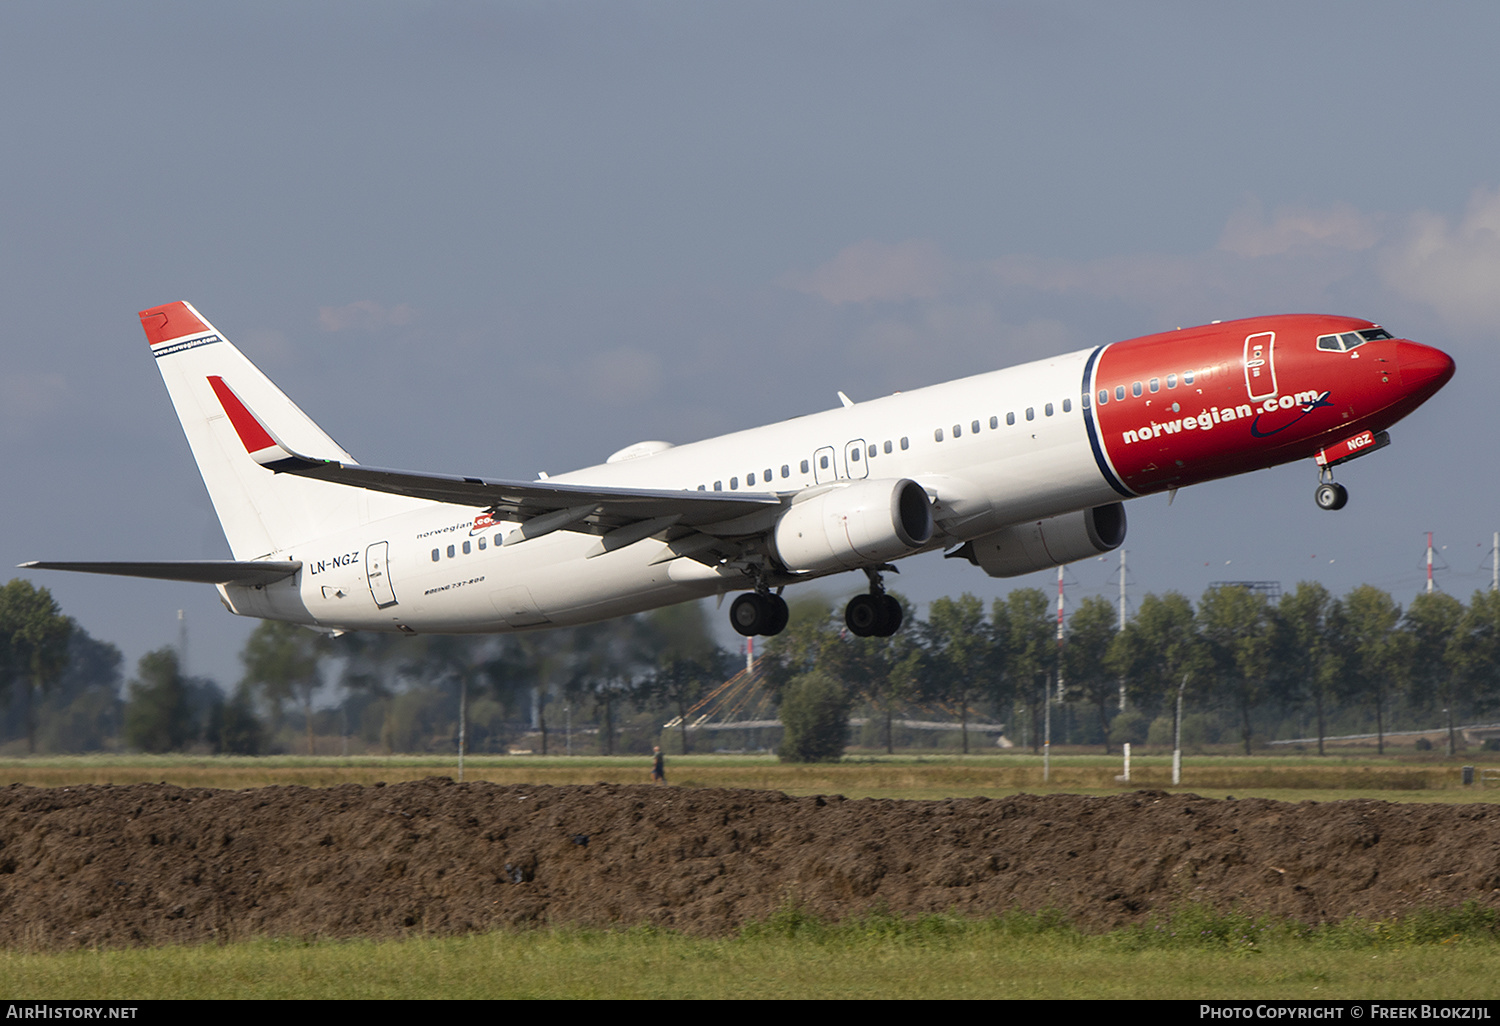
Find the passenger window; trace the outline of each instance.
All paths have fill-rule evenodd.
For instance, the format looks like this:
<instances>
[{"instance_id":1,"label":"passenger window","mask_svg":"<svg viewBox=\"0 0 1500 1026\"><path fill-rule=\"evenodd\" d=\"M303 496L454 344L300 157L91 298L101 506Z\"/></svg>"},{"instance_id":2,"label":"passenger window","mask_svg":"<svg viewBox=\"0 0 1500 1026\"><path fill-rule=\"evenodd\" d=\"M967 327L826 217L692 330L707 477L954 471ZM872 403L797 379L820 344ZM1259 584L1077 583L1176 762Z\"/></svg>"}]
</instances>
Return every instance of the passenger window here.
<instances>
[{"instance_id":1,"label":"passenger window","mask_svg":"<svg viewBox=\"0 0 1500 1026\"><path fill-rule=\"evenodd\" d=\"M781 470L781 477L785 479L790 477L790 470L789 465L782 465Z\"/></svg>"},{"instance_id":2,"label":"passenger window","mask_svg":"<svg viewBox=\"0 0 1500 1026\"><path fill-rule=\"evenodd\" d=\"M979 420L974 420L971 425L971 431L976 434L980 432L981 428Z\"/></svg>"},{"instance_id":3,"label":"passenger window","mask_svg":"<svg viewBox=\"0 0 1500 1026\"><path fill-rule=\"evenodd\" d=\"M883 449L884 453L888 454L892 453L893 447L891 440L886 440L883 444Z\"/></svg>"},{"instance_id":4,"label":"passenger window","mask_svg":"<svg viewBox=\"0 0 1500 1026\"><path fill-rule=\"evenodd\" d=\"M849 458L851 462L858 462L861 457L861 453L859 447L853 447L849 453Z\"/></svg>"},{"instance_id":5,"label":"passenger window","mask_svg":"<svg viewBox=\"0 0 1500 1026\"><path fill-rule=\"evenodd\" d=\"M1132 384L1132 395L1135 397L1139 397L1143 394L1143 390L1141 382L1137 381Z\"/></svg>"},{"instance_id":6,"label":"passenger window","mask_svg":"<svg viewBox=\"0 0 1500 1026\"><path fill-rule=\"evenodd\" d=\"M715 481L714 483L713 490L718 491L722 491L722 481Z\"/></svg>"},{"instance_id":7,"label":"passenger window","mask_svg":"<svg viewBox=\"0 0 1500 1026\"><path fill-rule=\"evenodd\" d=\"M942 442L944 439L944 433L942 428L936 428L934 434L934 438L936 442Z\"/></svg>"},{"instance_id":8,"label":"passenger window","mask_svg":"<svg viewBox=\"0 0 1500 1026\"><path fill-rule=\"evenodd\" d=\"M753 487L756 482L756 476L753 472L749 474L748 473L746 482L748 487Z\"/></svg>"},{"instance_id":9,"label":"passenger window","mask_svg":"<svg viewBox=\"0 0 1500 1026\"><path fill-rule=\"evenodd\" d=\"M763 483L767 484L771 483L773 476L772 468L767 468L764 472L762 478Z\"/></svg>"},{"instance_id":10,"label":"passenger window","mask_svg":"<svg viewBox=\"0 0 1500 1026\"><path fill-rule=\"evenodd\" d=\"M477 544L480 551L486 550L487 546L485 538L481 536L478 540Z\"/></svg>"},{"instance_id":11,"label":"passenger window","mask_svg":"<svg viewBox=\"0 0 1500 1026\"><path fill-rule=\"evenodd\" d=\"M821 456L819 461L821 469L829 469L830 461L829 457L826 455Z\"/></svg>"},{"instance_id":12,"label":"passenger window","mask_svg":"<svg viewBox=\"0 0 1500 1026\"><path fill-rule=\"evenodd\" d=\"M706 491L706 485L700 484L697 488L698 491Z\"/></svg>"},{"instance_id":13,"label":"passenger window","mask_svg":"<svg viewBox=\"0 0 1500 1026\"><path fill-rule=\"evenodd\" d=\"M449 545L446 550L446 553L449 558L454 558L456 554L455 546Z\"/></svg>"},{"instance_id":14,"label":"passenger window","mask_svg":"<svg viewBox=\"0 0 1500 1026\"><path fill-rule=\"evenodd\" d=\"M1052 403L1047 403L1044 407L1044 412L1047 417L1053 416L1054 412L1054 408Z\"/></svg>"},{"instance_id":15,"label":"passenger window","mask_svg":"<svg viewBox=\"0 0 1500 1026\"><path fill-rule=\"evenodd\" d=\"M471 554L471 544L468 540L462 543L462 550L465 555Z\"/></svg>"},{"instance_id":16,"label":"passenger window","mask_svg":"<svg viewBox=\"0 0 1500 1026\"><path fill-rule=\"evenodd\" d=\"M1174 389L1177 385L1177 375L1173 373L1168 375L1167 380L1167 385L1168 389Z\"/></svg>"},{"instance_id":17,"label":"passenger window","mask_svg":"<svg viewBox=\"0 0 1500 1026\"><path fill-rule=\"evenodd\" d=\"M1062 403L1062 409L1064 413L1071 412L1071 399L1064 399Z\"/></svg>"},{"instance_id":18,"label":"passenger window","mask_svg":"<svg viewBox=\"0 0 1500 1026\"><path fill-rule=\"evenodd\" d=\"M909 438L904 436L900 440L900 448L904 451L909 448Z\"/></svg>"},{"instance_id":19,"label":"passenger window","mask_svg":"<svg viewBox=\"0 0 1500 1026\"><path fill-rule=\"evenodd\" d=\"M989 425L992 430L997 429L999 425L998 417L992 416L989 421Z\"/></svg>"},{"instance_id":20,"label":"passenger window","mask_svg":"<svg viewBox=\"0 0 1500 1026\"><path fill-rule=\"evenodd\" d=\"M1015 412L1008 412L1006 416L1006 424L1010 426L1015 424Z\"/></svg>"},{"instance_id":21,"label":"passenger window","mask_svg":"<svg viewBox=\"0 0 1500 1026\"><path fill-rule=\"evenodd\" d=\"M958 424L953 425L953 437L957 438L961 437L962 431L962 426Z\"/></svg>"},{"instance_id":22,"label":"passenger window","mask_svg":"<svg viewBox=\"0 0 1500 1026\"><path fill-rule=\"evenodd\" d=\"M434 548L431 553L432 557L432 561L437 562L440 560L440 549Z\"/></svg>"},{"instance_id":23,"label":"passenger window","mask_svg":"<svg viewBox=\"0 0 1500 1026\"><path fill-rule=\"evenodd\" d=\"M1160 382L1158 378L1152 378L1149 382L1149 389L1153 394L1159 391Z\"/></svg>"},{"instance_id":24,"label":"passenger window","mask_svg":"<svg viewBox=\"0 0 1500 1026\"><path fill-rule=\"evenodd\" d=\"M874 444L870 444L868 448L867 455L870 457L875 457L878 451L878 447Z\"/></svg>"},{"instance_id":25,"label":"passenger window","mask_svg":"<svg viewBox=\"0 0 1500 1026\"><path fill-rule=\"evenodd\" d=\"M800 471L802 474L806 474L810 472L809 461L804 459L800 463Z\"/></svg>"},{"instance_id":26,"label":"passenger window","mask_svg":"<svg viewBox=\"0 0 1500 1026\"><path fill-rule=\"evenodd\" d=\"M1101 389L1098 393L1098 404L1101 406L1105 405L1109 400L1109 394L1107 389Z\"/></svg>"},{"instance_id":27,"label":"passenger window","mask_svg":"<svg viewBox=\"0 0 1500 1026\"><path fill-rule=\"evenodd\" d=\"M738 484L738 477L731 477L729 480L730 490L737 490Z\"/></svg>"},{"instance_id":28,"label":"passenger window","mask_svg":"<svg viewBox=\"0 0 1500 1026\"><path fill-rule=\"evenodd\" d=\"M1090 394L1086 392L1081 395L1082 409L1086 411L1090 409Z\"/></svg>"},{"instance_id":29,"label":"passenger window","mask_svg":"<svg viewBox=\"0 0 1500 1026\"><path fill-rule=\"evenodd\" d=\"M1190 386L1194 384L1194 371L1189 371L1183 373L1183 383Z\"/></svg>"},{"instance_id":30,"label":"passenger window","mask_svg":"<svg viewBox=\"0 0 1500 1026\"><path fill-rule=\"evenodd\" d=\"M1115 399L1118 401L1123 401L1125 397L1125 387L1122 385L1115 387Z\"/></svg>"},{"instance_id":31,"label":"passenger window","mask_svg":"<svg viewBox=\"0 0 1500 1026\"><path fill-rule=\"evenodd\" d=\"M1034 408L1027 408L1025 411L1026 420L1030 421L1034 420L1035 414Z\"/></svg>"}]
</instances>

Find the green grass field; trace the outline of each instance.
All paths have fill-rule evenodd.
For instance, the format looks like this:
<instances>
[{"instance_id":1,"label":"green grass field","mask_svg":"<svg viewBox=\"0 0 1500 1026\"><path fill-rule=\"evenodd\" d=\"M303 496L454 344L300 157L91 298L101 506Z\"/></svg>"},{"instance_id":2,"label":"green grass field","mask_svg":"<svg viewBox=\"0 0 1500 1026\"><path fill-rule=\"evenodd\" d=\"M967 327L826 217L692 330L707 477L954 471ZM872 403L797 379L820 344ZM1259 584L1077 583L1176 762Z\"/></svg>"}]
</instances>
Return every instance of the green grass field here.
<instances>
[{"instance_id":1,"label":"green grass field","mask_svg":"<svg viewBox=\"0 0 1500 1026\"><path fill-rule=\"evenodd\" d=\"M611 932L558 929L396 942L265 940L222 946L45 954L0 950L0 992L11 998L655 998L1384 998L1493 998L1500 984L1500 925L1494 913L1471 909L1384 923L1353 922L1314 930L1185 909L1172 921L1091 937L1044 915L975 921L939 916L910 921L877 914L832 926L785 909L767 923L751 924L734 938L704 939L645 929ZM1144 787L1169 789L1170 760L1155 756L1133 759L1133 781L1118 783L1119 758L1070 754L1051 759L1051 782L1043 783L1041 760L1029 754L857 758L831 765L787 766L757 755L671 757L668 778L677 786L768 788L796 794L837 793L852 797L918 798L1058 792L1105 794ZM1264 797L1291 801L1372 798L1395 801L1494 802L1500 787L1460 786L1460 760L1409 757L1383 760L1343 754L1323 759L1304 755L1199 757L1185 762L1183 790L1210 796ZM453 760L432 758L55 757L0 760L0 781L41 786L165 781L185 786L242 788L275 784L327 785L458 775ZM645 783L650 764L645 759L471 757L465 779L536 783Z\"/></svg>"},{"instance_id":2,"label":"green grass field","mask_svg":"<svg viewBox=\"0 0 1500 1026\"><path fill-rule=\"evenodd\" d=\"M1091 938L1045 916L972 921L934 915L915 921L876 915L832 927L785 909L768 923L754 924L733 938L709 940L644 929L613 933L562 929L395 942L265 940L219 947L92 951L53 955L0 952L0 991L15 999L292 998L415 999L456 998L860 998L1475 999L1493 998L1500 973L1500 941L1493 918L1470 910L1401 923L1352 923L1310 931L1190 911L1178 920Z\"/></svg>"},{"instance_id":3,"label":"green grass field","mask_svg":"<svg viewBox=\"0 0 1500 1026\"><path fill-rule=\"evenodd\" d=\"M1210 797L1265 797L1288 801L1375 798L1397 801L1464 802L1500 800L1500 786L1461 786L1461 768L1465 763L1500 771L1500 758L1489 752L1487 763L1475 757L1452 759L1410 755L1377 759L1373 755L1345 754L1323 758L1307 755L1201 756L1184 760L1182 785L1173 788L1169 756L1135 756L1129 784L1115 779L1123 769L1119 756L1072 754L1052 756L1046 780L1041 757L1028 754L852 756L836 764L784 765L773 756L713 755L674 756L668 759L668 780L676 786L769 789L794 794L838 793L844 796L917 799L1057 792L1107 794L1143 788L1191 792ZM277 785L331 786L343 783L373 783L458 775L455 759L428 756L354 757L220 757L171 755L167 756L63 756L0 759L0 782L49 787L96 783L168 782L186 787L242 788ZM481 756L465 759L466 780L537 784L649 783L650 760L642 757Z\"/></svg>"}]
</instances>

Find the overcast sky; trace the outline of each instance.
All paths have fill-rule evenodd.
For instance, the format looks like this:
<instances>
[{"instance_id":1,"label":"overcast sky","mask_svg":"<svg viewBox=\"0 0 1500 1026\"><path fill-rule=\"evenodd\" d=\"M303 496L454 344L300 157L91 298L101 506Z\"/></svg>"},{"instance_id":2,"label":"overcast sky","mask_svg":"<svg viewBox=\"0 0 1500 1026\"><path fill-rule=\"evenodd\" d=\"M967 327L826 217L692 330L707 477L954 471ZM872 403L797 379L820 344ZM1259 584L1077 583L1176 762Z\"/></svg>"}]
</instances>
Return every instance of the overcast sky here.
<instances>
[{"instance_id":1,"label":"overcast sky","mask_svg":"<svg viewBox=\"0 0 1500 1026\"><path fill-rule=\"evenodd\" d=\"M1489 584L1491 537L1500 524L1492 419L1500 326L1499 5L1491 3L736 3L83 3L10 1L0 6L0 354L1 560L228 557L228 551L136 319L138 309L186 298L359 460L385 466L522 478L589 465L636 439L686 441L834 406L839 388L859 399L1181 325L1280 311L1364 316L1454 354L1459 374L1432 402L1393 430L1391 448L1339 471L1351 501L1339 514L1316 509L1311 461L1129 504L1129 592L1200 591L1214 580L1319 580L1337 593L1372 582L1406 603L1422 588L1424 531L1436 532L1444 589L1463 598ZM70 616L135 659L177 638L177 609L188 610L191 669L232 685L249 622L227 614L209 587L36 572ZM935 555L907 561L894 585L920 601L968 590L989 599L1019 585L1055 589L1054 572L1004 582ZM1117 557L1069 568L1070 599L1116 592ZM861 589L862 574L819 584L831 596Z\"/></svg>"}]
</instances>

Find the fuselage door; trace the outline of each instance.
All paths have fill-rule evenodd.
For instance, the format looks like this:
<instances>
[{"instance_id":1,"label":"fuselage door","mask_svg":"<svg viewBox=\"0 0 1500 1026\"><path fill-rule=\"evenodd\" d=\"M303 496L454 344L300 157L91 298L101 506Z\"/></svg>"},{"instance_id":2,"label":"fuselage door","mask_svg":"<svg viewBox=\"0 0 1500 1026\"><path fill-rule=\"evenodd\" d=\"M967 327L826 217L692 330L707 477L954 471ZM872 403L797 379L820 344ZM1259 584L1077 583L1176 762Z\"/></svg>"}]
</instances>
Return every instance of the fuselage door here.
<instances>
[{"instance_id":1,"label":"fuselage door","mask_svg":"<svg viewBox=\"0 0 1500 1026\"><path fill-rule=\"evenodd\" d=\"M1261 400L1276 395L1277 390L1274 362L1274 331L1249 335L1245 341L1244 363L1247 392L1251 400Z\"/></svg>"},{"instance_id":2,"label":"fuselage door","mask_svg":"<svg viewBox=\"0 0 1500 1026\"><path fill-rule=\"evenodd\" d=\"M836 451L831 447L821 447L814 453L813 464L816 483L828 483L838 479L838 469L836 463Z\"/></svg>"},{"instance_id":3,"label":"fuselage door","mask_svg":"<svg viewBox=\"0 0 1500 1026\"><path fill-rule=\"evenodd\" d=\"M846 443L844 452L847 475L850 479L862 479L868 477L868 464L864 450L865 444L864 439L855 439Z\"/></svg>"},{"instance_id":4,"label":"fuselage door","mask_svg":"<svg viewBox=\"0 0 1500 1026\"><path fill-rule=\"evenodd\" d=\"M388 570L388 543L383 541L368 546L366 553L366 569L368 585L377 608L383 609L397 604Z\"/></svg>"}]
</instances>

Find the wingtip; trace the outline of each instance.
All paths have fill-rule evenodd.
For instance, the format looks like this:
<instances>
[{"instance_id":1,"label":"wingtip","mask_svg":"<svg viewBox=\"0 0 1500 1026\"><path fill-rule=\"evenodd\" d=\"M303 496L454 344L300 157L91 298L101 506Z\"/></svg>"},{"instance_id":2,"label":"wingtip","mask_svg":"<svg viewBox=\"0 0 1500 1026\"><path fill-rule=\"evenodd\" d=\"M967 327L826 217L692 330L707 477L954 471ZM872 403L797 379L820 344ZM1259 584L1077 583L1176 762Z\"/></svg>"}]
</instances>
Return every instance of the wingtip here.
<instances>
[{"instance_id":1,"label":"wingtip","mask_svg":"<svg viewBox=\"0 0 1500 1026\"><path fill-rule=\"evenodd\" d=\"M211 330L189 303L179 301L140 311L139 316L143 328L148 338L149 344L153 346L185 336Z\"/></svg>"},{"instance_id":2,"label":"wingtip","mask_svg":"<svg viewBox=\"0 0 1500 1026\"><path fill-rule=\"evenodd\" d=\"M219 375L210 375L207 379L209 383L247 452L254 458L258 455L269 450L277 452L277 456L285 455L272 435L224 381Z\"/></svg>"},{"instance_id":3,"label":"wingtip","mask_svg":"<svg viewBox=\"0 0 1500 1026\"><path fill-rule=\"evenodd\" d=\"M336 465L336 461L318 460L302 456L288 449L251 411L221 376L211 375L206 378L249 456L259 465L278 473L294 469L308 469L328 462Z\"/></svg>"}]
</instances>

